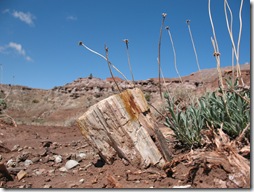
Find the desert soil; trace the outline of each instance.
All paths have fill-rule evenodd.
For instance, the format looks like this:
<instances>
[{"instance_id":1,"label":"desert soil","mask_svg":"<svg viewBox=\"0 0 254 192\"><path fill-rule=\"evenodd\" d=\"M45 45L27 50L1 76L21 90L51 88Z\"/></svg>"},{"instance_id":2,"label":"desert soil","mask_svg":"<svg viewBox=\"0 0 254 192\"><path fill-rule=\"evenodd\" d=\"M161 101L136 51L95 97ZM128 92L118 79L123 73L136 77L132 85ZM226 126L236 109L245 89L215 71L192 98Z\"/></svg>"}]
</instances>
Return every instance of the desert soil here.
<instances>
[{"instance_id":1,"label":"desert soil","mask_svg":"<svg viewBox=\"0 0 254 192\"><path fill-rule=\"evenodd\" d=\"M12 126L0 121L0 164L0 188L171 188L175 187L190 188L237 188L241 187L246 188L250 188L250 181L239 183L234 179L234 175L230 175L226 168L217 163L208 169L205 162L200 162L188 161L188 156L192 151L179 147L172 131L168 128L163 126L163 120L160 121L160 128L162 132L167 140L169 152L172 154L173 160L171 166L172 170L168 171L153 167L142 169L133 166L120 159L116 159L112 165L105 164L103 160L94 151L85 140L77 126L73 123L75 119L83 113L88 107L111 94L111 84L97 80L101 84L96 84L97 79L79 79L62 87L57 87L50 90L40 90L17 86L12 88L7 101L7 114L11 115L18 123L17 127ZM204 70L203 74L195 73L185 78L185 85L198 93L206 88L216 88L218 85L218 79L208 75L216 74L216 70L211 74L211 70ZM151 102L155 104L159 97L158 91L153 79L146 81L140 81L139 86L143 87L151 96ZM246 71L245 79L250 83L250 65L245 65ZM177 80L171 80L167 84L172 87L180 85ZM207 83L203 87L199 87L201 77L206 77ZM4 173L3 166L7 168L11 177L8 178ZM6 85L3 89L5 93L8 93L9 87ZM245 160L250 161L250 157L248 155ZM70 163L74 163L72 167L68 167ZM193 149L195 153L200 149ZM171 89L173 93L175 89Z\"/></svg>"},{"instance_id":2,"label":"desert soil","mask_svg":"<svg viewBox=\"0 0 254 192\"><path fill-rule=\"evenodd\" d=\"M190 169L189 163L181 163L175 166L177 172L172 175L167 175L166 172L155 167L150 167L146 169L139 169L130 165L126 165L121 159L117 159L112 165L107 165L101 159L85 141L78 128L74 126L69 127L36 126L20 125L17 127L1 125L0 129L1 153L1 161L6 162L13 181L8 181L2 176L0 183L1 187L6 188L169 188L176 187L201 188L217 188L228 187L233 188L237 186L228 179L226 171L220 166L213 168L209 173L205 173L200 165L192 179L186 176ZM176 158L187 152L177 149L171 149L175 141L171 130L165 127L161 127L162 132L168 141L170 153ZM67 170L64 168L67 161L74 160L79 163L74 167ZM62 161L56 161L57 157L61 157Z\"/></svg>"}]
</instances>

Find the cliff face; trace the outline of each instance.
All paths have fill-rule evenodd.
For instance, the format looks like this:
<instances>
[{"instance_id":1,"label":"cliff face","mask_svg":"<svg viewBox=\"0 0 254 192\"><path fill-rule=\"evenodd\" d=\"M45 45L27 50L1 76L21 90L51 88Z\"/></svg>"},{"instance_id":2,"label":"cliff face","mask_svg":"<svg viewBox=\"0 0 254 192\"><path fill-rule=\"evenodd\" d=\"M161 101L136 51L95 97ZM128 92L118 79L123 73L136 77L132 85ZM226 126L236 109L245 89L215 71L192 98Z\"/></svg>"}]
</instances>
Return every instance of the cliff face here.
<instances>
[{"instance_id":1,"label":"cliff face","mask_svg":"<svg viewBox=\"0 0 254 192\"><path fill-rule=\"evenodd\" d=\"M101 100L113 94L118 93L118 89L111 77L104 80L97 78L79 78L76 80L63 86L55 87L49 90L34 89L32 88L21 86L17 86L1 85L1 90L3 90L5 95L9 95L6 100L8 106L6 110L7 114L13 117L18 124L48 125L61 126L69 126L91 106ZM213 90L218 87L218 77L216 69L207 69L192 74L188 76L182 77L183 82L182 84L178 78L168 78L161 82L163 83L162 87L164 92L168 90L171 95L180 98L185 96L187 92L192 94L193 98L203 94L204 92ZM137 81L135 82L135 86L140 88L144 93L147 100L154 106L161 111L164 104L159 95L159 87L157 78L152 78L147 80ZM241 66L242 74L245 84L250 85L250 64L246 64ZM134 87L131 82L127 82L117 78L117 83L121 90L122 90ZM232 74L231 67L222 68L223 75L226 76ZM151 109L156 117L156 111L151 108Z\"/></svg>"}]
</instances>

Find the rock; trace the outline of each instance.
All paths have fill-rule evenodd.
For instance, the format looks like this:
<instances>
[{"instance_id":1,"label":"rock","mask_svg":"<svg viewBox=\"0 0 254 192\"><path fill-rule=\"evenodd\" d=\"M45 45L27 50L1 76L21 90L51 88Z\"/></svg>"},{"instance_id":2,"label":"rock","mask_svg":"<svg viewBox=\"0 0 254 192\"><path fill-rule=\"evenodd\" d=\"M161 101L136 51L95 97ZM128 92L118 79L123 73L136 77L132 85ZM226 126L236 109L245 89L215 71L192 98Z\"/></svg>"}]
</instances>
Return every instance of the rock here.
<instances>
[{"instance_id":1,"label":"rock","mask_svg":"<svg viewBox=\"0 0 254 192\"><path fill-rule=\"evenodd\" d=\"M171 188L191 188L191 185L185 185L183 186L174 186Z\"/></svg>"},{"instance_id":2,"label":"rock","mask_svg":"<svg viewBox=\"0 0 254 192\"><path fill-rule=\"evenodd\" d=\"M54 159L55 163L61 163L62 161L62 156L60 155L54 155Z\"/></svg>"},{"instance_id":3,"label":"rock","mask_svg":"<svg viewBox=\"0 0 254 192\"><path fill-rule=\"evenodd\" d=\"M23 170L22 170L20 171L19 171L17 175L18 181L19 181L24 178L27 174L27 172Z\"/></svg>"},{"instance_id":4,"label":"rock","mask_svg":"<svg viewBox=\"0 0 254 192\"><path fill-rule=\"evenodd\" d=\"M18 155L16 159L17 162L21 162L22 160L22 162L26 160L29 156L29 154L27 153L23 153L19 155Z\"/></svg>"},{"instance_id":5,"label":"rock","mask_svg":"<svg viewBox=\"0 0 254 192\"><path fill-rule=\"evenodd\" d=\"M85 180L84 179L80 179L79 181L80 183L84 183Z\"/></svg>"},{"instance_id":6,"label":"rock","mask_svg":"<svg viewBox=\"0 0 254 192\"><path fill-rule=\"evenodd\" d=\"M74 160L70 160L66 162L65 167L67 170L71 169L77 166L78 165L80 164L76 161Z\"/></svg>"},{"instance_id":7,"label":"rock","mask_svg":"<svg viewBox=\"0 0 254 192\"><path fill-rule=\"evenodd\" d=\"M48 151L49 150L43 149L40 154L41 157L43 157L47 155Z\"/></svg>"},{"instance_id":8,"label":"rock","mask_svg":"<svg viewBox=\"0 0 254 192\"><path fill-rule=\"evenodd\" d=\"M32 164L33 164L33 161L28 159L26 159L24 163L25 166L27 167Z\"/></svg>"},{"instance_id":9,"label":"rock","mask_svg":"<svg viewBox=\"0 0 254 192\"><path fill-rule=\"evenodd\" d=\"M47 184L42 187L44 188L52 188L52 186Z\"/></svg>"},{"instance_id":10,"label":"rock","mask_svg":"<svg viewBox=\"0 0 254 192\"><path fill-rule=\"evenodd\" d=\"M59 170L59 171L64 172L68 171L67 170L67 168L65 167L61 167Z\"/></svg>"},{"instance_id":11,"label":"rock","mask_svg":"<svg viewBox=\"0 0 254 192\"><path fill-rule=\"evenodd\" d=\"M43 181L48 182L52 181L51 180L50 178L47 178Z\"/></svg>"},{"instance_id":12,"label":"rock","mask_svg":"<svg viewBox=\"0 0 254 192\"><path fill-rule=\"evenodd\" d=\"M16 163L13 159L9 159L11 160L8 160L6 164L8 168L9 167L16 167Z\"/></svg>"},{"instance_id":13,"label":"rock","mask_svg":"<svg viewBox=\"0 0 254 192\"><path fill-rule=\"evenodd\" d=\"M30 160L34 163L36 163L40 161L40 157L34 157Z\"/></svg>"},{"instance_id":14,"label":"rock","mask_svg":"<svg viewBox=\"0 0 254 192\"><path fill-rule=\"evenodd\" d=\"M46 170L44 169L37 169L39 170L35 170L35 174L38 175L40 175L46 172Z\"/></svg>"},{"instance_id":15,"label":"rock","mask_svg":"<svg viewBox=\"0 0 254 192\"><path fill-rule=\"evenodd\" d=\"M56 169L50 169L52 170L48 170L49 177L50 176L54 176L55 170Z\"/></svg>"},{"instance_id":16,"label":"rock","mask_svg":"<svg viewBox=\"0 0 254 192\"><path fill-rule=\"evenodd\" d=\"M0 161L3 159L1 154L0 157Z\"/></svg>"},{"instance_id":17,"label":"rock","mask_svg":"<svg viewBox=\"0 0 254 192\"><path fill-rule=\"evenodd\" d=\"M46 148L50 147L50 146L52 143L52 141L42 141L42 144L44 148Z\"/></svg>"},{"instance_id":18,"label":"rock","mask_svg":"<svg viewBox=\"0 0 254 192\"><path fill-rule=\"evenodd\" d=\"M79 157L82 159L85 159L86 158L86 154L84 153L80 153L76 156Z\"/></svg>"},{"instance_id":19,"label":"rock","mask_svg":"<svg viewBox=\"0 0 254 192\"><path fill-rule=\"evenodd\" d=\"M12 149L10 150L14 152L14 151L18 151L18 150L20 147L20 145L14 145Z\"/></svg>"}]
</instances>

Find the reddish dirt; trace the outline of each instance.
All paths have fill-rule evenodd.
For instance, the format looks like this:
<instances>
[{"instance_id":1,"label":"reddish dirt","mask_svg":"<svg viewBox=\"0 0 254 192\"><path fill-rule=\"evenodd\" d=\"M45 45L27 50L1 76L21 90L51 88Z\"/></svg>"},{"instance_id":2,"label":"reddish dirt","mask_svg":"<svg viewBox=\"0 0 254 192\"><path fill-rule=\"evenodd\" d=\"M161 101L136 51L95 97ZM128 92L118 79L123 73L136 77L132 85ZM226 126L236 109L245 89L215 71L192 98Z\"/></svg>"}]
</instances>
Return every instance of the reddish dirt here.
<instances>
[{"instance_id":1,"label":"reddish dirt","mask_svg":"<svg viewBox=\"0 0 254 192\"><path fill-rule=\"evenodd\" d=\"M35 126L20 125L16 127L1 125L0 129L1 155L2 160L6 165L8 160L13 159L17 166L8 168L14 181L7 181L3 176L0 180L1 187L6 188L170 188L180 186L195 188L210 188L233 187L237 187L230 183L228 179L227 174L223 168L219 167L215 167L208 173L204 173L202 166L196 166L196 171L195 176L191 178L186 176L191 167L186 163L181 163L175 166L177 172L172 175L167 175L165 171L159 169L154 167L150 167L142 170L130 165L125 165L122 160L118 159L111 165L104 164L98 155L94 154L93 150L85 141L77 127L69 127ZM168 128L162 127L161 129L168 142L169 148L174 157L180 156L188 152L173 148L175 142L173 138L172 133ZM78 161L79 165L65 172L59 170L70 158ZM54 162L54 155L61 155L64 160L60 163ZM17 173L23 169L26 173L24 178L18 180ZM25 159L33 160L33 164L26 166L23 164ZM85 158L76 157L81 153L86 153ZM220 183L223 182L224 186Z\"/></svg>"}]
</instances>

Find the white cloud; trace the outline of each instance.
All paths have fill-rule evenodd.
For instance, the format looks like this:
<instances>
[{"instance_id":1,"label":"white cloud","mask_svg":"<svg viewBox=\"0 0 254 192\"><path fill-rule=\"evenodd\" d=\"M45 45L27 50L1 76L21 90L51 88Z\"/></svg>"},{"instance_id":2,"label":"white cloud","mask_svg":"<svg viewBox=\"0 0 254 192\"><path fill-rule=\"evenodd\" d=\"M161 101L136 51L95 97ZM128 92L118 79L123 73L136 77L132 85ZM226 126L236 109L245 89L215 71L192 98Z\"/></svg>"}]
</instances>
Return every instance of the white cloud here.
<instances>
[{"instance_id":1,"label":"white cloud","mask_svg":"<svg viewBox=\"0 0 254 192\"><path fill-rule=\"evenodd\" d=\"M69 16L65 19L72 21L76 21L77 19L77 17L73 16Z\"/></svg>"},{"instance_id":2,"label":"white cloud","mask_svg":"<svg viewBox=\"0 0 254 192\"><path fill-rule=\"evenodd\" d=\"M11 41L8 45L8 47L13 49L17 51L20 55L25 56L26 54L24 49L23 49L21 44L16 43L12 42Z\"/></svg>"},{"instance_id":3,"label":"white cloud","mask_svg":"<svg viewBox=\"0 0 254 192\"><path fill-rule=\"evenodd\" d=\"M34 20L36 17L29 12L25 13L20 11L13 11L12 16L31 26L34 25Z\"/></svg>"},{"instance_id":4,"label":"white cloud","mask_svg":"<svg viewBox=\"0 0 254 192\"><path fill-rule=\"evenodd\" d=\"M13 42L9 42L9 44L4 46L0 46L0 53L4 53L7 51L5 50L11 49L15 51L17 53L22 56L28 61L33 61L31 57L26 55L26 53L24 49L21 44L20 44Z\"/></svg>"}]
</instances>

